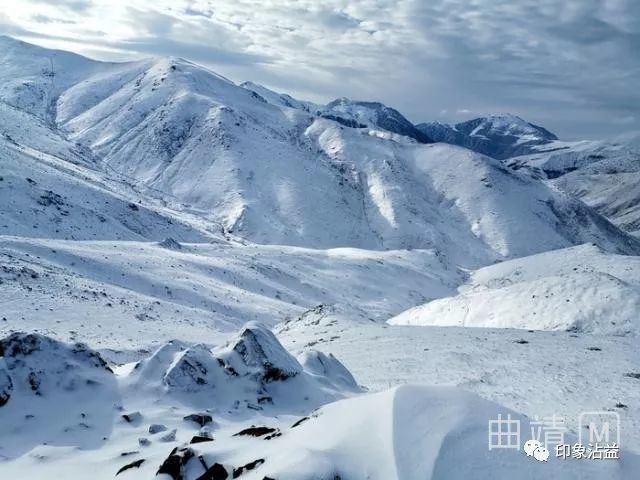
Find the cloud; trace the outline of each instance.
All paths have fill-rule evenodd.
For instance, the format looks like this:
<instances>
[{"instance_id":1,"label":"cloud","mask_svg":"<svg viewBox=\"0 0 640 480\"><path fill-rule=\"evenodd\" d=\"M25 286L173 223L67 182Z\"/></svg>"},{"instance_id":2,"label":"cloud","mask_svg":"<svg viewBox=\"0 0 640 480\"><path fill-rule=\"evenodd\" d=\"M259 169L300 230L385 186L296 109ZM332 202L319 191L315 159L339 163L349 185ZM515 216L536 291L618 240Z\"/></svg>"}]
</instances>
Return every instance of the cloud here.
<instances>
[{"instance_id":1,"label":"cloud","mask_svg":"<svg viewBox=\"0 0 640 480\"><path fill-rule=\"evenodd\" d=\"M568 137L595 137L616 133L621 118L633 118L626 126L639 128L640 89L640 3L635 0L432 0L261 0L171 0L131 0L127 3L104 0L64 0L53 4L39 0L23 0L0 19L0 26L6 33L32 38L45 45L63 38L75 50L82 52L108 52L109 58L129 59L145 55L179 55L205 64L231 78L261 82L282 91L323 102L339 96L379 100L396 107L416 122L434 119L457 121L461 109L477 114L510 111Z\"/></svg>"}]
</instances>

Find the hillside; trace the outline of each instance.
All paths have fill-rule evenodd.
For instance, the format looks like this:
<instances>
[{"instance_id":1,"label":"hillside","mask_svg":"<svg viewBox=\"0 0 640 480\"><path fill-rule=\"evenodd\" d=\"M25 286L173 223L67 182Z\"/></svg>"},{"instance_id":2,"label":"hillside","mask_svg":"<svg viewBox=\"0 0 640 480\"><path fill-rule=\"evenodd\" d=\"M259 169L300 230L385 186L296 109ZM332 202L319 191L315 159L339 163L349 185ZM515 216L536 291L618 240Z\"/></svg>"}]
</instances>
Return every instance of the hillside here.
<instances>
[{"instance_id":1,"label":"hillside","mask_svg":"<svg viewBox=\"0 0 640 480\"><path fill-rule=\"evenodd\" d=\"M539 146L548 144L558 139L555 135L542 127L530 123L517 116L508 114L498 114L474 119L452 125L437 122L423 123L417 125L418 129L436 141L461 146L497 159L504 159L533 152Z\"/></svg>"},{"instance_id":2,"label":"hillside","mask_svg":"<svg viewBox=\"0 0 640 480\"><path fill-rule=\"evenodd\" d=\"M622 229L637 236L640 230L640 192L637 186L640 179L640 149L636 135L616 138L604 141L560 142L553 142L544 147L540 147L536 153L512 158L507 161L509 167L515 169L524 169L541 178L546 178L556 187L582 200Z\"/></svg>"},{"instance_id":3,"label":"hillside","mask_svg":"<svg viewBox=\"0 0 640 480\"><path fill-rule=\"evenodd\" d=\"M113 64L0 37L0 418L0 478L112 479L205 480L370 480L515 479L601 479L632 480L640 467L639 319L640 301L640 238L636 238L634 143L560 142L552 133L511 115L450 127L474 140L471 147L530 154L502 161L462 146L434 142L396 110L379 102L339 99L322 106L248 82L241 85L189 60L169 56ZM535 461L519 449L487 450L487 424L498 415L512 415L528 434L537 415L566 417L566 438L574 444L582 433L580 413L614 411L621 419L620 461L559 460Z\"/></svg>"}]
</instances>

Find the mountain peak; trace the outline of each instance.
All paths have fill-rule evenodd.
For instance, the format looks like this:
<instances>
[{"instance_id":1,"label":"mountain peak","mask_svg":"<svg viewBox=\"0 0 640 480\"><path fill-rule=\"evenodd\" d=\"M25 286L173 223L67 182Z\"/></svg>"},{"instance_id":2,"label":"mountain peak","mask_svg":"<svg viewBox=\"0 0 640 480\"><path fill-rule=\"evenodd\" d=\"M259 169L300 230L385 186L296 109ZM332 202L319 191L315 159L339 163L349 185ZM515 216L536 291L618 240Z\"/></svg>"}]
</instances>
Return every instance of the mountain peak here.
<instances>
[{"instance_id":1,"label":"mountain peak","mask_svg":"<svg viewBox=\"0 0 640 480\"><path fill-rule=\"evenodd\" d=\"M458 123L454 125L433 122L420 124L416 127L436 141L462 146L498 159L504 159L515 156L531 153L535 146L543 145L558 140L557 136L544 128L531 123L514 114L508 113L496 113Z\"/></svg>"}]
</instances>

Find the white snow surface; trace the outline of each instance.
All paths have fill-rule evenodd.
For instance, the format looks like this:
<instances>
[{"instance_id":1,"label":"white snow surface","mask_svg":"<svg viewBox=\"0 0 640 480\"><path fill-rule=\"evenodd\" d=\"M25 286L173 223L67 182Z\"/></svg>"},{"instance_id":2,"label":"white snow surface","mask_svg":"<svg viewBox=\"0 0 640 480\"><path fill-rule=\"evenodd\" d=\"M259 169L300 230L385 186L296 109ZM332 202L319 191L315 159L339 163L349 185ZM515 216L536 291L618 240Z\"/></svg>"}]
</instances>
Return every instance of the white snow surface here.
<instances>
[{"instance_id":1,"label":"white snow surface","mask_svg":"<svg viewBox=\"0 0 640 480\"><path fill-rule=\"evenodd\" d=\"M467 282L458 288L459 294L452 297L441 298L408 310L390 319L388 323L394 325L427 325L529 329L540 330L564 330L613 335L640 335L640 258L606 254L595 246L585 245L504 262L474 271Z\"/></svg>"},{"instance_id":2,"label":"white snow surface","mask_svg":"<svg viewBox=\"0 0 640 480\"><path fill-rule=\"evenodd\" d=\"M548 177L554 186L582 200L624 230L638 236L640 229L640 197L638 187L640 167L640 134L629 134L605 141L562 142L558 141L539 147L539 153L509 159L507 163L513 167L526 169L543 178Z\"/></svg>"},{"instance_id":3,"label":"white snow surface","mask_svg":"<svg viewBox=\"0 0 640 480\"><path fill-rule=\"evenodd\" d=\"M640 468L640 360L637 346L640 300L640 241L609 222L635 233L635 157L629 154L633 138L606 145L548 143L538 154L509 163L520 172L488 157L449 144L426 145L380 127L381 103L335 101L331 111L367 125L353 128L324 117L324 108L248 82L240 86L205 68L177 57L109 64L0 37L0 338L0 478L112 478L207 479L224 468L229 478L291 480L393 480L474 478L635 479ZM622 419L622 460L605 462L551 460L542 465L516 450L488 451L487 422L499 413L521 419L524 430L535 415L564 415L574 441L580 412L614 410ZM563 168L556 180L546 173Z\"/></svg>"},{"instance_id":4,"label":"white snow surface","mask_svg":"<svg viewBox=\"0 0 640 480\"><path fill-rule=\"evenodd\" d=\"M251 91L191 62L173 57L118 64L101 63L30 46L3 37L3 43L11 45L3 61L13 67L0 74L0 80L29 82L42 73L39 65L54 61L55 76L38 79L38 92L11 89L1 92L4 103L21 106L18 120L9 106L3 109L8 121L26 133L20 136L8 127L0 153L4 162L17 162L16 183L23 165L22 152L38 163L73 162L78 155L112 178L126 184L112 194L131 197L132 191L122 191L128 183L138 189L134 205L144 196L157 199L161 207L193 215L209 224L208 231L234 233L257 243L294 245L315 248L350 247L374 249L434 248L457 262L475 266L494 261L592 241L606 248L627 253L640 253L640 243L615 229L589 209L541 183L503 168L498 162L455 146L418 144L412 139L378 129L353 129L298 109L270 104ZM3 233L26 235L28 228L52 230L57 238L100 239L171 236L189 241L186 232L172 233L171 218L141 219L152 205L140 207L126 233L120 225L92 225L99 216L89 220L91 237L40 224L68 222L58 214L33 205L33 196L12 200L9 217L27 211L23 226L8 224ZM55 171L37 185L61 196L73 188ZM31 126L42 130L50 126L47 142L34 141ZM116 202L114 220L124 224L122 207ZM50 107L43 113L39 91L49 99ZM19 73L25 56L30 60L23 74ZM89 150L91 155L73 154L77 149ZM78 196L94 198L93 189ZM28 122L25 115L37 115L36 121ZM530 232L536 232L537 241L531 241ZM87 224L84 219L68 223Z\"/></svg>"}]
</instances>

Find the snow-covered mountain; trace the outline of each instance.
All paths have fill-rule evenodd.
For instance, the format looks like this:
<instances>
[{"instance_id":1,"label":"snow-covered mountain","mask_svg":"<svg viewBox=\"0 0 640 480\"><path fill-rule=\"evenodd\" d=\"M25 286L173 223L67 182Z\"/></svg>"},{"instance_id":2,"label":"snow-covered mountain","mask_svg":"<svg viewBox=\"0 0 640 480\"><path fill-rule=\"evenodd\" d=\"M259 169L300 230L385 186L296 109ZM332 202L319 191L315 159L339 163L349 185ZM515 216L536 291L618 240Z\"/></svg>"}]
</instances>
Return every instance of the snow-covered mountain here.
<instances>
[{"instance_id":1,"label":"snow-covered mountain","mask_svg":"<svg viewBox=\"0 0 640 480\"><path fill-rule=\"evenodd\" d=\"M508 167L515 169L524 169L541 178L549 179L554 186L580 199L624 230L637 236L640 232L640 190L638 186L640 179L640 134L624 136L604 141L563 142L556 141L536 149L535 153L506 160Z\"/></svg>"},{"instance_id":2,"label":"snow-covered mountain","mask_svg":"<svg viewBox=\"0 0 640 480\"><path fill-rule=\"evenodd\" d=\"M263 86L252 82L244 82L241 86L258 94L267 101L274 105L302 110L312 114L333 120L345 126L353 128L367 128L382 129L394 133L412 138L421 143L432 143L433 141L430 137L421 131L398 111L379 102L349 100L345 97L339 98L325 105L315 104L311 102L298 100L287 94L278 93Z\"/></svg>"},{"instance_id":3,"label":"snow-covered mountain","mask_svg":"<svg viewBox=\"0 0 640 480\"><path fill-rule=\"evenodd\" d=\"M453 146L424 145L389 130L347 127L341 123L297 109L270 104L258 94L188 61L169 58L118 64L104 64L3 39L13 45L3 62L28 67L22 75L15 66L8 69L13 83L27 82L38 86L26 93L15 88L7 90L5 102L22 106L21 114L36 114L62 141L60 158L67 159L72 148L89 150L98 168L107 173L112 172L145 190L145 195L171 202L168 207L188 212L210 225L204 229L236 234L255 242L321 248L346 246L378 249L401 248L434 248L454 260L476 266L499 258L520 256L590 241L625 254L640 251L638 242L624 235L582 204L560 194L540 182L504 169L497 161ZM354 114L363 120L384 107L339 101L327 107L333 112ZM42 72L39 65L51 62L55 71L63 70L60 78ZM11 147L45 149L39 145L31 146L31 135ZM160 235L188 239L185 234L164 229ZM61 196L60 191L44 181L41 187ZM39 222L26 217L23 232ZM65 73L78 64L80 74ZM63 238L83 238L66 232Z\"/></svg>"},{"instance_id":4,"label":"snow-covered mountain","mask_svg":"<svg viewBox=\"0 0 640 480\"><path fill-rule=\"evenodd\" d=\"M555 135L542 127L530 123L517 116L509 114L498 114L474 119L452 125L436 122L422 123L415 126L435 141L462 146L497 159L503 159L532 152L536 146L545 145L557 139Z\"/></svg>"},{"instance_id":5,"label":"snow-covered mountain","mask_svg":"<svg viewBox=\"0 0 640 480\"><path fill-rule=\"evenodd\" d=\"M640 168L640 134L629 134L609 140L597 141L562 141L545 129L527 122L514 115L494 115L452 125L436 122L419 124L418 127L436 141L462 146L501 160L513 170L525 169L536 178L551 180L551 184L560 190L580 199L625 231L636 235L640 229L640 193L637 187Z\"/></svg>"},{"instance_id":6,"label":"snow-covered mountain","mask_svg":"<svg viewBox=\"0 0 640 480\"><path fill-rule=\"evenodd\" d=\"M0 306L0 478L18 478L114 478L292 480L415 480L451 478L527 478L632 480L639 468L640 435L638 325L640 241L617 227L559 183L577 172L566 168L552 180L544 160L521 157L508 164L454 144L433 144L398 112L379 103L342 99L320 106L249 83L239 85L203 67L176 57L107 64L0 36ZM566 415L568 439L576 440L580 411L618 412L624 441L619 462L560 461L536 462L518 450L487 451L487 421L499 414L514 416L527 431L534 415ZM520 143L542 155L554 154L549 132L505 119L473 127L469 134L509 137L505 149ZM631 231L625 215L611 219ZM597 157L579 168L595 168Z\"/></svg>"}]
</instances>

